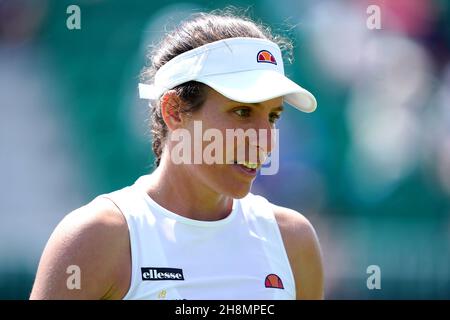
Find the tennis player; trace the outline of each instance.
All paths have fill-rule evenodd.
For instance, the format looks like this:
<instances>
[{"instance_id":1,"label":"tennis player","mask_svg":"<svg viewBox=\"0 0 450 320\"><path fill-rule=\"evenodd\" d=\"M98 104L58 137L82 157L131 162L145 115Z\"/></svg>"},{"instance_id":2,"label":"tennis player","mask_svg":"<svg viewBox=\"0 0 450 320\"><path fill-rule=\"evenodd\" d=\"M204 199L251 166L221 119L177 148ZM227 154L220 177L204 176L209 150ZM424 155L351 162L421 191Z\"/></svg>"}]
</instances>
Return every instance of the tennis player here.
<instances>
[{"instance_id":1,"label":"tennis player","mask_svg":"<svg viewBox=\"0 0 450 320\"><path fill-rule=\"evenodd\" d=\"M304 112L313 112L316 107L315 96L284 76L281 47L287 48L290 44L287 40L271 34L270 30L245 17L230 14L204 13L193 17L165 36L151 56L151 65L145 72L152 80L139 86L141 97L149 99L156 169L150 174L139 177L135 183L120 190L98 196L92 201L67 215L54 230L43 252L30 298L37 299L322 299L324 290L321 251L314 228L304 216L294 210L273 204L263 197L250 193L251 186L264 160L275 148L273 136L276 121L282 112L284 102ZM226 136L226 130L255 130L263 133L265 139L244 139L244 158L239 160L236 147L216 154L223 162L179 162L174 159L180 140L171 139L175 133L184 133L188 143L198 122L202 128ZM251 150L257 150L256 160L249 157ZM204 140L200 145L200 154L207 144ZM285 181L294 187L295 181ZM198 148L191 155L198 155Z\"/></svg>"}]
</instances>

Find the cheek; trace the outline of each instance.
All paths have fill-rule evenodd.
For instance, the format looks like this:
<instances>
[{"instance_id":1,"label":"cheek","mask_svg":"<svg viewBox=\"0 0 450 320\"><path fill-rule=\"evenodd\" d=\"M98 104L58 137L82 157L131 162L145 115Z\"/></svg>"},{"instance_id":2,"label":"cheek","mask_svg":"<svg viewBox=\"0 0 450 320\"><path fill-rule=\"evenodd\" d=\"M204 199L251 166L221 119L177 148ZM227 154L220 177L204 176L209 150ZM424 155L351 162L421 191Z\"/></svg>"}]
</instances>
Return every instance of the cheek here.
<instances>
[{"instance_id":1,"label":"cheek","mask_svg":"<svg viewBox=\"0 0 450 320\"><path fill-rule=\"evenodd\" d=\"M236 121L220 121L210 122L202 121L202 134L197 127L196 142L197 150L197 160L200 156L206 164L231 164L238 159L245 160L253 162L262 161L271 150L271 137L270 132L261 137L259 135L259 131L252 128L242 127L241 123L236 123ZM244 134L240 132L248 132L245 130L253 130L250 135ZM234 131L241 128L244 131L238 132ZM201 143L199 140L201 135Z\"/></svg>"},{"instance_id":2,"label":"cheek","mask_svg":"<svg viewBox=\"0 0 450 320\"><path fill-rule=\"evenodd\" d=\"M202 180L205 185L212 190L219 194L230 196L234 198L241 198L248 194L251 188L253 180L241 178L230 165L200 165L193 169L197 171L195 175Z\"/></svg>"},{"instance_id":3,"label":"cheek","mask_svg":"<svg viewBox=\"0 0 450 320\"><path fill-rule=\"evenodd\" d=\"M209 114L200 119L195 120L196 122L196 127L194 132L196 137L193 142L201 146L196 153L201 153L201 155L197 154L197 158L202 155L203 162L207 164L212 164L216 163L223 164L227 163L229 149L227 152L226 139L226 129L232 128L232 125L225 115L217 114Z\"/></svg>"},{"instance_id":4,"label":"cheek","mask_svg":"<svg viewBox=\"0 0 450 320\"><path fill-rule=\"evenodd\" d=\"M228 114L220 112L210 112L205 114L204 115L204 116L198 120L202 121L205 129L213 129L224 130L227 128L232 128L233 122L232 124L231 118Z\"/></svg>"}]
</instances>

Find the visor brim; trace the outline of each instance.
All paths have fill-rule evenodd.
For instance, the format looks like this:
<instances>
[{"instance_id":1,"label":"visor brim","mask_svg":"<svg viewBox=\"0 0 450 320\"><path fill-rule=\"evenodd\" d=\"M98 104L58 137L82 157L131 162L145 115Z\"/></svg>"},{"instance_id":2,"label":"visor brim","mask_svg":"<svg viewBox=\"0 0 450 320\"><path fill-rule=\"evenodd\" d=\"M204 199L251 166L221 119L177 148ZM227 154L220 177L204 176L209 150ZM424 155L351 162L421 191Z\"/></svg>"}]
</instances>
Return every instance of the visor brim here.
<instances>
[{"instance_id":1,"label":"visor brim","mask_svg":"<svg viewBox=\"0 0 450 320\"><path fill-rule=\"evenodd\" d=\"M267 70L251 70L232 73L201 77L195 80L209 86L226 97L232 100L244 103L257 103L273 99L279 97L284 97L285 102L302 111L308 113L312 112L316 109L317 105L316 99L311 93L294 82L285 76L275 71Z\"/></svg>"}]
</instances>

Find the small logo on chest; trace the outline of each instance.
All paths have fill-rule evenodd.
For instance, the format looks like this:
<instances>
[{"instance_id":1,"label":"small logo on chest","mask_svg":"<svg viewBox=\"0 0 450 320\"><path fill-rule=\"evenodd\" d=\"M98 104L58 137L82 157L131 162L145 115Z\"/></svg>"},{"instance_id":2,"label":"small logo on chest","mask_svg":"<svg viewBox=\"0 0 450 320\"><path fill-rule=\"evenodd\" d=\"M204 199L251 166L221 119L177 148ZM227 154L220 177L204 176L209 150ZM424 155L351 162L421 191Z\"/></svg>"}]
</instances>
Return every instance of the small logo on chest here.
<instances>
[{"instance_id":1,"label":"small logo on chest","mask_svg":"<svg viewBox=\"0 0 450 320\"><path fill-rule=\"evenodd\" d=\"M183 271L182 269L172 268L150 267L141 267L141 273L143 282L144 281L169 280L184 280Z\"/></svg>"},{"instance_id":2,"label":"small logo on chest","mask_svg":"<svg viewBox=\"0 0 450 320\"><path fill-rule=\"evenodd\" d=\"M284 289L283 283L281 279L278 275L274 274L270 274L266 276L265 281L265 287L268 288L273 288Z\"/></svg>"}]
</instances>

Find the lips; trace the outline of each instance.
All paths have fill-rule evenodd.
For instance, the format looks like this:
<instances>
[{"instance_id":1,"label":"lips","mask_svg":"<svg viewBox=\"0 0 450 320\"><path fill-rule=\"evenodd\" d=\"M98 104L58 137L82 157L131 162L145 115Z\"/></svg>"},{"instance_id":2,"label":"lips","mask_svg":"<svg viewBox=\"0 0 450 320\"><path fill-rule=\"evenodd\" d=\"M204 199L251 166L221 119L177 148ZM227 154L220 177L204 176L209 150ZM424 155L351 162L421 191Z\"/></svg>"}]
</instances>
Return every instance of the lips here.
<instances>
[{"instance_id":1,"label":"lips","mask_svg":"<svg viewBox=\"0 0 450 320\"><path fill-rule=\"evenodd\" d=\"M253 178L256 176L257 172L257 170L255 169L251 169L244 166L245 165L234 164L233 167L237 169L240 173L242 173L247 176Z\"/></svg>"},{"instance_id":2,"label":"lips","mask_svg":"<svg viewBox=\"0 0 450 320\"><path fill-rule=\"evenodd\" d=\"M237 164L245 167L246 168L251 169L255 169L255 170L259 168L260 166L261 165L257 163L249 162L245 161L241 162L234 161L234 164Z\"/></svg>"},{"instance_id":3,"label":"lips","mask_svg":"<svg viewBox=\"0 0 450 320\"><path fill-rule=\"evenodd\" d=\"M267 157L267 153L262 149L258 147L258 153L256 158L253 158L248 155L248 153L241 152L241 153L237 152L237 159L236 154L230 155L234 157L232 159L229 163L234 167L241 173L248 177L253 178L255 177L259 169L260 169Z\"/></svg>"},{"instance_id":4,"label":"lips","mask_svg":"<svg viewBox=\"0 0 450 320\"><path fill-rule=\"evenodd\" d=\"M246 162L242 163L237 163L237 161L236 161L231 165L237 170L242 174L243 174L248 177L253 178L255 177L260 166L260 164L250 163Z\"/></svg>"}]
</instances>

